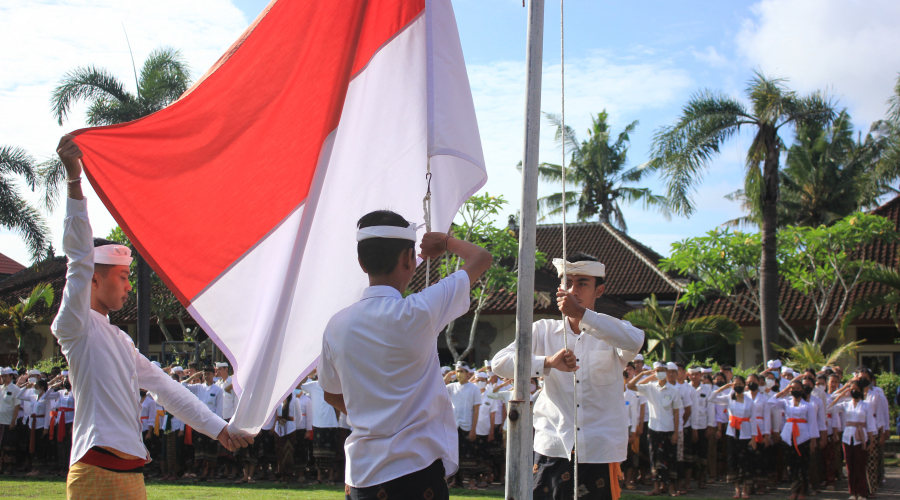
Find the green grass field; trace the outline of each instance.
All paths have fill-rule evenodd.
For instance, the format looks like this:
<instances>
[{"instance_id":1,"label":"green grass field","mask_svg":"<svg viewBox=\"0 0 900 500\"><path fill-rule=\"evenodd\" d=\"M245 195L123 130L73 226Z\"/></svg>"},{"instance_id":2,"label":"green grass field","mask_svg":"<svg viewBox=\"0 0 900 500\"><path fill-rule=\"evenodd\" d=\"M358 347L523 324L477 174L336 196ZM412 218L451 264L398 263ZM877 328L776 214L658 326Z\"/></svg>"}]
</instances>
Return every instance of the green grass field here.
<instances>
[{"instance_id":1,"label":"green grass field","mask_svg":"<svg viewBox=\"0 0 900 500\"><path fill-rule=\"evenodd\" d=\"M306 485L294 485L287 487L273 483L261 482L254 485L242 485L206 484L194 485L182 483L168 483L150 482L147 487L149 500L179 500L239 498L243 500L278 500L287 499L310 500L340 500L344 498L343 488L338 486ZM0 476L0 498L7 500L57 500L65 498L65 483L60 479L40 479ZM469 492L459 489L452 489L451 499L490 500L503 498L503 491L481 491ZM621 500L640 500L644 495L623 494ZM705 498L702 500L721 500L723 499Z\"/></svg>"}]
</instances>

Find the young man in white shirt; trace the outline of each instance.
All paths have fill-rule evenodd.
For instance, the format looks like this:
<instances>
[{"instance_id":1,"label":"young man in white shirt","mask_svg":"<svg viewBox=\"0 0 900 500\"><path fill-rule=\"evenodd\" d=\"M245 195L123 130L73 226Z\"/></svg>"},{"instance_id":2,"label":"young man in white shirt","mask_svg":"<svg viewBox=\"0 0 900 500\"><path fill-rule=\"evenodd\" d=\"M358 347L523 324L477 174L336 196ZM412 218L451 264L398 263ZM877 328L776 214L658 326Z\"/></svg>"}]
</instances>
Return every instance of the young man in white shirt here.
<instances>
[{"instance_id":1,"label":"young man in white shirt","mask_svg":"<svg viewBox=\"0 0 900 500\"><path fill-rule=\"evenodd\" d=\"M715 405L708 402L713 391L711 383L703 383L702 368L698 366L689 368L690 387L695 392L691 415L691 438L694 448L696 459L693 469L700 489L706 489L709 445L709 439L713 437L716 429L715 412Z\"/></svg>"},{"instance_id":2,"label":"young man in white shirt","mask_svg":"<svg viewBox=\"0 0 900 500\"><path fill-rule=\"evenodd\" d=\"M695 462L695 454L692 439L691 418L695 396L695 391L687 381L687 372L684 362L675 362L678 369L676 387L681 395L683 406L680 419L682 427L678 431L677 460L677 468L678 482L675 489L681 494L686 494L689 490L693 466Z\"/></svg>"},{"instance_id":3,"label":"young man in white shirt","mask_svg":"<svg viewBox=\"0 0 900 500\"><path fill-rule=\"evenodd\" d=\"M680 411L683 406L680 394L675 385L678 371L676 365L671 362L665 365L656 362L653 370L648 370L638 375L628 383L628 388L634 390L639 394L646 397L650 412L650 436L651 456L654 478L654 489L650 495L658 495L663 493L663 488L667 486L670 496L676 496L675 483L677 476L675 468L678 437L676 432L680 427ZM652 383L653 375L655 373L656 383Z\"/></svg>"},{"instance_id":4,"label":"young man in white shirt","mask_svg":"<svg viewBox=\"0 0 900 500\"><path fill-rule=\"evenodd\" d=\"M71 463L67 484L68 499L105 497L121 499L146 499L142 469L149 457L141 439L139 388L148 389L172 412L204 434L217 437L226 447L245 446L252 438L229 432L225 422L136 350L128 334L109 323L108 312L121 309L131 289L129 281L130 249L120 245L107 245L96 248L87 214L87 204L81 189L82 153L71 136L62 136L57 151L69 178L63 246L69 264L60 310L51 328L69 362L69 377L77 392Z\"/></svg>"},{"instance_id":5,"label":"young man in white shirt","mask_svg":"<svg viewBox=\"0 0 900 500\"><path fill-rule=\"evenodd\" d=\"M468 373L468 367L458 362L456 371L457 381L446 386L451 402L458 435L458 443L459 471L456 478L461 482L468 478L469 482L468 489L476 489L475 483L478 472L479 454L477 444L477 423L482 405L481 394L477 386L470 382L470 378L474 378L474 373Z\"/></svg>"},{"instance_id":6,"label":"young man in white shirt","mask_svg":"<svg viewBox=\"0 0 900 500\"><path fill-rule=\"evenodd\" d=\"M319 371L320 383L327 401L347 415L353 430L346 442L346 493L350 500L377 498L450 498L444 476L455 474L458 465L457 434L447 389L440 376L436 337L449 322L467 312L470 306L470 288L491 265L492 257L484 248L435 232L423 234L419 257L435 259L449 251L465 261L459 271L415 294L403 297L416 270L416 226L394 212L379 210L363 216L358 222L357 247L359 265L368 276L370 286L364 291L361 300L334 315L324 331Z\"/></svg>"},{"instance_id":7,"label":"young man in white shirt","mask_svg":"<svg viewBox=\"0 0 900 500\"><path fill-rule=\"evenodd\" d=\"M181 384L186 387L217 416L222 417L224 405L224 390L214 382L215 371L212 367L208 366L198 371ZM212 482L216 473L219 442L199 432L194 439L194 459L195 471L199 466L204 469L198 479ZM198 379L202 379L201 383L193 383Z\"/></svg>"},{"instance_id":8,"label":"young man in white shirt","mask_svg":"<svg viewBox=\"0 0 900 500\"><path fill-rule=\"evenodd\" d=\"M223 389L223 401L222 418L229 423L235 412L234 404L234 394L233 390L228 390L232 385L232 378L229 372L229 365L225 362L217 362L215 365L215 383ZM218 446L218 454L219 460L223 463L224 475L229 479L234 479L239 472L233 453L220 444Z\"/></svg>"},{"instance_id":9,"label":"young man in white shirt","mask_svg":"<svg viewBox=\"0 0 900 500\"><path fill-rule=\"evenodd\" d=\"M307 393L312 400L313 412L313 455L317 472L317 482L332 485L337 479L335 472L337 457L338 453L344 454L344 450L337 448L339 421L338 416L339 410L333 406L326 400L324 391L318 379L317 370L315 370L308 376L309 380L305 379L301 383L301 389ZM274 441L271 446L274 450ZM316 380L311 379L316 376Z\"/></svg>"},{"instance_id":10,"label":"young man in white shirt","mask_svg":"<svg viewBox=\"0 0 900 500\"><path fill-rule=\"evenodd\" d=\"M18 396L21 389L14 383L18 373L13 368L3 368L0 374L0 472L10 473L15 465L16 445L16 431L15 424L18 411Z\"/></svg>"},{"instance_id":11,"label":"young man in white shirt","mask_svg":"<svg viewBox=\"0 0 900 500\"><path fill-rule=\"evenodd\" d=\"M553 259L559 278L566 276L557 293L557 306L566 319L544 319L533 323L531 376L543 376L543 390L534 405L534 440L535 462L533 476L533 492L535 500L567 498L575 492L573 450L578 452L578 489L593 498L611 496L611 481L617 481L619 465L627 457L628 427L623 392L619 385L622 371L643 345L644 333L626 321L593 311L597 301L605 291L606 267L593 256L581 252L568 257L568 261ZM490 365L499 376L511 378L515 376L515 354L516 342L498 352ZM579 404L577 423L575 419L575 404Z\"/></svg>"}]
</instances>

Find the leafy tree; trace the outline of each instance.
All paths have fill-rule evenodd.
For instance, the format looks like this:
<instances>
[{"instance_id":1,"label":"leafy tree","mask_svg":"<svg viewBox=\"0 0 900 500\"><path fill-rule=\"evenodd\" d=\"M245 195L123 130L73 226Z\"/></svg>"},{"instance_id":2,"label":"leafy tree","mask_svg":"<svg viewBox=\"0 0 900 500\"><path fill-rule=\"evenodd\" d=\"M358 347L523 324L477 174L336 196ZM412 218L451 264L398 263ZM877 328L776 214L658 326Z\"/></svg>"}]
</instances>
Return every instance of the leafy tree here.
<instances>
[{"instance_id":1,"label":"leafy tree","mask_svg":"<svg viewBox=\"0 0 900 500\"><path fill-rule=\"evenodd\" d=\"M472 242L489 250L493 256L492 267L480 277L471 290L471 296L474 307L474 316L470 328L468 344L462 353L458 353L452 342L452 334L455 324L455 320L448 325L445 331L445 341L455 361L465 358L475 346L475 335L480 315L488 301L494 294L501 293L515 294L517 290L518 252L518 241L514 232L506 227L499 228L493 225L492 220L496 219L507 202L502 196L496 197L487 194L471 196L458 211L463 223L453 226L452 231L454 237L464 241ZM447 253L439 266L439 272L442 278L460 269L461 261L457 256ZM537 252L535 267L539 268L547 262L543 253Z\"/></svg>"},{"instance_id":2,"label":"leafy tree","mask_svg":"<svg viewBox=\"0 0 900 500\"><path fill-rule=\"evenodd\" d=\"M190 69L179 50L168 47L162 47L152 51L143 65L139 76L135 75L137 91L134 95L127 91L123 82L107 70L93 66L79 67L65 74L52 93L51 104L54 118L62 125L74 104L80 101L88 101L87 124L91 126L111 125L136 120L160 110L177 100L191 86ZM62 190L65 171L59 159L54 157L42 163L39 170L44 186L43 203L49 210L53 211Z\"/></svg>"},{"instance_id":3,"label":"leafy tree","mask_svg":"<svg viewBox=\"0 0 900 500\"><path fill-rule=\"evenodd\" d=\"M648 171L640 168L627 168L627 155L630 143L629 135L639 122L635 121L625 127L613 143L606 110L592 117L592 126L588 131L588 139L579 142L572 127L566 127L564 144L566 152L571 151L571 159L566 169L566 182L580 193L570 193L566 200L566 210L577 208L578 221L590 221L596 216L600 222L610 223L626 232L627 227L619 202L632 203L641 202L645 208L655 208L668 218L669 214L665 198L652 193L649 188L638 188L624 185L640 181ZM538 199L538 208L548 216L561 214L562 210L562 193L558 192ZM543 162L539 167L539 174L543 180L556 183L562 183L562 166ZM556 129L556 140L560 141L563 134L561 121L559 115L544 113L548 120Z\"/></svg>"},{"instance_id":4,"label":"leafy tree","mask_svg":"<svg viewBox=\"0 0 900 500\"><path fill-rule=\"evenodd\" d=\"M723 338L730 344L734 344L743 339L743 333L741 327L727 316L713 315L682 321L677 305L669 306L660 306L655 295L651 293L651 297L644 300L644 307L627 313L623 318L636 327L642 329L647 337L648 347L648 353L659 352L662 359L674 361L673 353L679 339L688 336L717 336Z\"/></svg>"},{"instance_id":5,"label":"leafy tree","mask_svg":"<svg viewBox=\"0 0 900 500\"><path fill-rule=\"evenodd\" d=\"M50 233L43 218L37 210L29 204L22 196L17 185L15 176L21 177L33 190L38 181L33 158L20 148L5 146L0 146L0 227L4 227L21 235L28 247L34 261L40 260L44 257L50 241Z\"/></svg>"},{"instance_id":6,"label":"leafy tree","mask_svg":"<svg viewBox=\"0 0 900 500\"><path fill-rule=\"evenodd\" d=\"M900 271L896 268L877 263L864 270L859 280L860 283L867 282L879 284L887 289L866 295L855 300L842 319L841 324L842 334L851 322L864 313L870 310L885 307L892 317L895 326L900 332L900 315L898 315L898 306L900 306Z\"/></svg>"},{"instance_id":7,"label":"leafy tree","mask_svg":"<svg viewBox=\"0 0 900 500\"><path fill-rule=\"evenodd\" d=\"M847 343L838 347L828 355L823 353L821 344L810 340L806 340L798 344L789 348L785 348L777 345L775 347L779 352L783 353L788 360L788 365L795 370L804 370L810 368L818 370L826 366L836 366L841 358L852 358L858 349L858 347L864 340Z\"/></svg>"},{"instance_id":8,"label":"leafy tree","mask_svg":"<svg viewBox=\"0 0 900 500\"><path fill-rule=\"evenodd\" d=\"M853 127L847 112L841 112L830 126L816 122L800 123L796 128L795 142L788 151L785 166L780 172L780 190L778 208L778 226L793 225L809 226L828 225L866 207L876 206L883 195L896 190L890 184L897 179L877 166L889 145L888 125L882 121L875 122L864 139L854 139ZM731 225L761 226L761 207L759 203L760 178L752 175L747 180L745 188L730 194L727 198L740 201L748 215L725 223Z\"/></svg>"},{"instance_id":9,"label":"leafy tree","mask_svg":"<svg viewBox=\"0 0 900 500\"><path fill-rule=\"evenodd\" d=\"M780 276L811 301L816 317L814 343L823 344L831 327L839 320L845 309L851 293L861 279L863 270L869 265L864 256L854 253L859 248L877 241L890 242L898 240L898 236L889 220L872 214L856 213L830 226L808 227L786 226L779 235L778 246ZM673 244L672 256L660 262L660 268L666 271L674 270L696 278L686 286L682 301L694 306L714 295L725 299L736 308L757 319L762 316L758 290L761 264L762 238L760 234L748 234L727 229L716 229L705 236L692 238ZM800 334L785 320L779 310L779 334L797 346L803 342Z\"/></svg>"},{"instance_id":10,"label":"leafy tree","mask_svg":"<svg viewBox=\"0 0 900 500\"><path fill-rule=\"evenodd\" d=\"M39 304L44 303L48 309L54 301L54 292L52 286L47 283L41 283L35 286L28 298L20 298L18 304L10 304L0 301L0 333L13 333L18 342L17 350L18 358L17 368L25 365L29 342L35 334L34 329L36 325L48 319L37 315L34 310ZM31 360L32 363L37 360Z\"/></svg>"},{"instance_id":11,"label":"leafy tree","mask_svg":"<svg viewBox=\"0 0 900 500\"><path fill-rule=\"evenodd\" d=\"M783 145L778 135L779 130L786 125L816 121L828 124L835 115L833 104L819 92L801 96L787 88L783 79L770 78L757 71L748 83L746 92L750 107L735 98L714 90L703 90L691 97L674 125L661 128L654 136L650 160L645 167L660 172L667 185L667 195L671 208L677 213L690 217L695 209L691 194L723 144L743 129L753 130L754 138L745 158L746 174L750 177L757 176L760 181L759 197L762 217L762 262L759 269L760 317L765 359L771 359L770 345L778 334L778 303L777 212L779 196L779 159Z\"/></svg>"}]
</instances>

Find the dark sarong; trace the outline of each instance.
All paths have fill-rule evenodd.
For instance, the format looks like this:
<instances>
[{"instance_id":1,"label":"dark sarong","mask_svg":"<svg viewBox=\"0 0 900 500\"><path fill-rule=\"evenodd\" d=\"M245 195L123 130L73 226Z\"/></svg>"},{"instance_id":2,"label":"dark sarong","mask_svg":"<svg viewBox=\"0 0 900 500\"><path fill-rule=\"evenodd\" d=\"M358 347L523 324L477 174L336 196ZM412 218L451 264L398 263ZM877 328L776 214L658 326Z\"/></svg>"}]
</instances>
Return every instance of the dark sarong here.
<instances>
[{"instance_id":1,"label":"dark sarong","mask_svg":"<svg viewBox=\"0 0 900 500\"><path fill-rule=\"evenodd\" d=\"M363 488L345 487L346 500L449 500L449 493L447 484L444 478L445 470L441 460L436 460L429 467L400 477L378 485Z\"/></svg>"},{"instance_id":2,"label":"dark sarong","mask_svg":"<svg viewBox=\"0 0 900 500\"><path fill-rule=\"evenodd\" d=\"M6 425L0 425L0 463L4 469L11 468L16 462L16 430L14 427Z\"/></svg>"},{"instance_id":3,"label":"dark sarong","mask_svg":"<svg viewBox=\"0 0 900 500\"><path fill-rule=\"evenodd\" d=\"M73 423L64 424L66 430L64 439L60 442L56 436L54 436L54 441L56 443L57 453L57 463L61 470L67 470L69 467L72 444L72 429Z\"/></svg>"},{"instance_id":4,"label":"dark sarong","mask_svg":"<svg viewBox=\"0 0 900 500\"><path fill-rule=\"evenodd\" d=\"M261 431L261 432L254 441L254 442L246 447L238 449L235 454L235 459L245 466L255 466L259 464L259 457L261 444L263 437L263 433L268 431Z\"/></svg>"},{"instance_id":5,"label":"dark sarong","mask_svg":"<svg viewBox=\"0 0 900 500\"><path fill-rule=\"evenodd\" d=\"M461 480L470 479L476 479L475 477L479 472L479 462L480 456L477 441L477 435L475 443L468 440L469 432L458 428L459 464L459 468L458 473Z\"/></svg>"},{"instance_id":6,"label":"dark sarong","mask_svg":"<svg viewBox=\"0 0 900 500\"><path fill-rule=\"evenodd\" d=\"M275 447L277 459L278 471L278 475L283 479L289 479L294 477L294 445L296 437L296 432L282 436L275 436Z\"/></svg>"},{"instance_id":7,"label":"dark sarong","mask_svg":"<svg viewBox=\"0 0 900 500\"><path fill-rule=\"evenodd\" d=\"M179 475L184 469L183 436L179 436L179 431L172 431L165 434L164 450L165 462L164 470L169 473Z\"/></svg>"},{"instance_id":8,"label":"dark sarong","mask_svg":"<svg viewBox=\"0 0 900 500\"><path fill-rule=\"evenodd\" d=\"M788 467L789 476L791 481L791 495L807 494L809 463L810 452L809 447L809 440L795 446L796 450L793 445L786 443L782 445Z\"/></svg>"},{"instance_id":9,"label":"dark sarong","mask_svg":"<svg viewBox=\"0 0 900 500\"><path fill-rule=\"evenodd\" d=\"M676 462L676 445L671 442L673 432L655 431L651 429L649 432L652 473L655 481L668 485L677 479Z\"/></svg>"},{"instance_id":10,"label":"dark sarong","mask_svg":"<svg viewBox=\"0 0 900 500\"><path fill-rule=\"evenodd\" d=\"M570 458L547 457L535 452L534 457L533 482L533 494L534 500L570 500L574 498L574 461ZM612 496L610 476L610 464L588 464L580 463L578 468L579 498L597 500L612 500Z\"/></svg>"},{"instance_id":11,"label":"dark sarong","mask_svg":"<svg viewBox=\"0 0 900 500\"><path fill-rule=\"evenodd\" d=\"M313 455L316 460L316 466L319 470L332 469L335 464L336 458L337 428L325 428L313 427Z\"/></svg>"},{"instance_id":12,"label":"dark sarong","mask_svg":"<svg viewBox=\"0 0 900 500\"><path fill-rule=\"evenodd\" d=\"M503 438L502 424L498 424L494 426L494 440L488 443L487 453L489 461L491 465L491 471L496 478L503 476L505 468L505 441Z\"/></svg>"},{"instance_id":13,"label":"dark sarong","mask_svg":"<svg viewBox=\"0 0 900 500\"><path fill-rule=\"evenodd\" d=\"M745 481L752 481L753 477L753 451L750 446L750 439L738 439L731 436L726 436L728 457L728 468L727 481L741 483Z\"/></svg>"},{"instance_id":14,"label":"dark sarong","mask_svg":"<svg viewBox=\"0 0 900 500\"><path fill-rule=\"evenodd\" d=\"M200 465L196 463L202 461L216 462L218 451L218 441L203 434L198 432L193 432L194 449L195 447L194 454L195 465Z\"/></svg>"}]
</instances>

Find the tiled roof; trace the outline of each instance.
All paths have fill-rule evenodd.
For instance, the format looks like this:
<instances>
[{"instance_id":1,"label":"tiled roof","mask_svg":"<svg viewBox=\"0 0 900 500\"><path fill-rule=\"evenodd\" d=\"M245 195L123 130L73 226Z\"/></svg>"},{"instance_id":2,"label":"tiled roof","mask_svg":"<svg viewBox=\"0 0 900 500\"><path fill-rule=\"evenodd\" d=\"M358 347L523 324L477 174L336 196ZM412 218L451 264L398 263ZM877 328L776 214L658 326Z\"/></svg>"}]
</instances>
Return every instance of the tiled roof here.
<instances>
[{"instance_id":1,"label":"tiled roof","mask_svg":"<svg viewBox=\"0 0 900 500\"><path fill-rule=\"evenodd\" d=\"M23 265L4 255L0 252L0 275L11 275L16 273L26 268Z\"/></svg>"},{"instance_id":2,"label":"tiled roof","mask_svg":"<svg viewBox=\"0 0 900 500\"><path fill-rule=\"evenodd\" d=\"M779 284L779 304L785 320L793 324L811 324L815 322L816 314L812 301L798 291L792 288L789 283L782 280ZM712 297L706 302L688 311L687 317L697 317L713 314L725 315L742 324L759 324L758 320L725 299ZM877 242L860 248L857 254L859 258L893 267L897 266L898 250L900 246L896 243ZM900 231L900 195L870 212L893 221L895 229ZM880 324L893 321L887 307L881 307L867 311L855 320L854 324L876 323ZM853 301L870 294L887 293L889 288L879 284L869 282L860 284L851 292L847 307L851 305ZM829 303L826 317L832 316L840 305L840 292L836 291ZM752 310L757 309L746 299L739 296L734 300Z\"/></svg>"}]
</instances>

